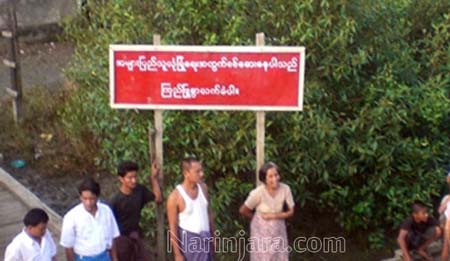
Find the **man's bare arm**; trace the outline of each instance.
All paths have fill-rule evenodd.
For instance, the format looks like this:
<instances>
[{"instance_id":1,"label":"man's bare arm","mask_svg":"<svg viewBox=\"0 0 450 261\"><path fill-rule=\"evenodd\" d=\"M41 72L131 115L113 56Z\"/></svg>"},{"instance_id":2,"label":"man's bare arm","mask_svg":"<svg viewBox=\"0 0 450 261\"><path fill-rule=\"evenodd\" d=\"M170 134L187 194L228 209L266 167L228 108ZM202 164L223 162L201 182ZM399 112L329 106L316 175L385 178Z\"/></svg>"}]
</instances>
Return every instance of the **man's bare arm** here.
<instances>
[{"instance_id":1,"label":"man's bare arm","mask_svg":"<svg viewBox=\"0 0 450 261\"><path fill-rule=\"evenodd\" d=\"M214 214L211 207L209 195L207 186L205 185L207 184L201 184L201 187L204 194L208 202L208 212L209 224L211 236L214 236L215 229Z\"/></svg>"},{"instance_id":2,"label":"man's bare arm","mask_svg":"<svg viewBox=\"0 0 450 261\"><path fill-rule=\"evenodd\" d=\"M408 231L404 229L400 229L399 236L398 234L397 242L402 250L403 260L411 260L408 250L406 242L406 237L408 233Z\"/></svg>"},{"instance_id":3,"label":"man's bare arm","mask_svg":"<svg viewBox=\"0 0 450 261\"><path fill-rule=\"evenodd\" d=\"M75 259L74 252L73 248L65 248L66 260L69 261L74 261Z\"/></svg>"},{"instance_id":4,"label":"man's bare arm","mask_svg":"<svg viewBox=\"0 0 450 261\"><path fill-rule=\"evenodd\" d=\"M167 217L169 225L169 231L170 241L172 245L174 252L175 260L183 260L183 257L180 250L180 240L178 234L178 197L179 197L178 193L175 189L169 196L167 200L167 206L166 204L167 213Z\"/></svg>"},{"instance_id":5,"label":"man's bare arm","mask_svg":"<svg viewBox=\"0 0 450 261\"><path fill-rule=\"evenodd\" d=\"M159 183L159 176L160 170L159 166L155 163L153 163L151 167L151 171L150 182L152 187L152 191L155 196L155 202L159 204L162 203L162 196L161 189Z\"/></svg>"},{"instance_id":6,"label":"man's bare arm","mask_svg":"<svg viewBox=\"0 0 450 261\"><path fill-rule=\"evenodd\" d=\"M117 237L113 239L112 246L110 250L109 249L110 256L112 261L118 261L119 259L118 260L117 249L117 243L116 239L119 237Z\"/></svg>"}]
</instances>

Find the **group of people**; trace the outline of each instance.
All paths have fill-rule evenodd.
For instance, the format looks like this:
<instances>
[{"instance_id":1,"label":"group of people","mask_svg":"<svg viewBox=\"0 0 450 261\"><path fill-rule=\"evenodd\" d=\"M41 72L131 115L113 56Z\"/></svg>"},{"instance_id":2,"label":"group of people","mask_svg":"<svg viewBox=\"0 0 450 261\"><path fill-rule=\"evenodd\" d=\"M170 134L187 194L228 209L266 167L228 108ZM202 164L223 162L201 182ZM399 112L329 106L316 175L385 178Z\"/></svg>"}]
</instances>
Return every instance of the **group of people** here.
<instances>
[{"instance_id":1,"label":"group of people","mask_svg":"<svg viewBox=\"0 0 450 261\"><path fill-rule=\"evenodd\" d=\"M71 209L64 215L60 241L68 261L80 260L95 261L122 260L126 261L139 260L150 260L150 254L143 240L142 230L139 224L142 210L146 204L152 201L162 204L162 195L158 181L159 167L153 163L150 178L151 190L137 182L138 172L138 165L131 161L125 161L118 165L117 172L120 182L119 190L107 204L99 202L100 186L93 178L84 179L78 187L80 203ZM191 260L200 261L213 260L215 228L213 211L210 206L210 198L207 187L203 180L204 175L202 163L194 157L186 157L181 162L183 181L169 195L167 201L167 215L169 226L169 233L175 260ZM288 260L289 251L267 245L273 243L287 245L287 236L285 219L294 215L294 201L289 186L280 182L279 167L270 161L260 168L258 177L263 184L252 190L239 211L241 215L251 219L249 240L257 241L262 238L273 238L274 240L265 240L254 245L250 253L251 260ZM44 210L37 208L30 210L23 219L24 228L6 248L5 261L20 260L56 260L57 249L47 225L49 218ZM209 246L192 246L188 244L204 242Z\"/></svg>"},{"instance_id":2,"label":"group of people","mask_svg":"<svg viewBox=\"0 0 450 261\"><path fill-rule=\"evenodd\" d=\"M412 260L412 252L414 251L422 258L426 260L433 260L432 256L428 253L427 248L432 242L442 239L441 260L445 261L449 260L450 228L450 194L443 197L438 210L439 220L429 215L427 206L423 202L417 201L412 204L411 211L411 215L402 222L397 239L397 242L401 249L403 260ZM445 179L450 186L450 168Z\"/></svg>"}]
</instances>

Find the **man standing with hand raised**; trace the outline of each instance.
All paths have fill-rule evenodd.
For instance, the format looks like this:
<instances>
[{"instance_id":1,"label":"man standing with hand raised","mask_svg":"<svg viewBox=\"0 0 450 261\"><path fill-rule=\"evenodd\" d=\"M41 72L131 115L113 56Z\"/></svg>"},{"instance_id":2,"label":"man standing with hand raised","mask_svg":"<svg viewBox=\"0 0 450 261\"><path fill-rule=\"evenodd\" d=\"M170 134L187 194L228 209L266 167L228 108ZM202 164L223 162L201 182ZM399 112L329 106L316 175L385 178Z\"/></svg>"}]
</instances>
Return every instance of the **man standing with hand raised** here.
<instances>
[{"instance_id":1,"label":"man standing with hand raised","mask_svg":"<svg viewBox=\"0 0 450 261\"><path fill-rule=\"evenodd\" d=\"M123 161L118 165L117 172L119 177L120 185L119 190L111 200L110 205L118 224L120 232L120 237L116 238L114 242L117 250L117 254L119 261L124 260L128 261L141 260L150 260L149 253L145 247L143 241L142 229L139 225L142 210L146 204L152 201L158 203L162 202L161 192L158 180L159 168L156 164L152 164L150 180L153 192L137 182L137 175L139 168L136 162L130 161Z\"/></svg>"}]
</instances>

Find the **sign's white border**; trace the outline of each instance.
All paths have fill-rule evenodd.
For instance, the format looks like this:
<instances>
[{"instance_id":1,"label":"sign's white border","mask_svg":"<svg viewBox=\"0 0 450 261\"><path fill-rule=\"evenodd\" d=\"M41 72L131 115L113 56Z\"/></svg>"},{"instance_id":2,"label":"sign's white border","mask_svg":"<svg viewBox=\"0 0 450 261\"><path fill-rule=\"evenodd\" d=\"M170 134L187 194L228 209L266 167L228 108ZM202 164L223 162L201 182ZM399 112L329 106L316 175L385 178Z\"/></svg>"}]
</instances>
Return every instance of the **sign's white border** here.
<instances>
[{"instance_id":1,"label":"sign's white border","mask_svg":"<svg viewBox=\"0 0 450 261\"><path fill-rule=\"evenodd\" d=\"M109 50L109 64L110 68L109 72L110 86L110 107L117 109L134 109L157 110L222 110L227 111L231 110L246 111L303 111L304 81L305 59L305 47L269 46L208 46L156 45L110 45ZM115 92L114 51L154 51L195 52L219 52L266 53L299 53L300 69L298 87L298 102L297 106L260 106L244 105L240 106L232 105L228 106L220 105L202 105L180 104L175 105L171 104L135 104L115 103Z\"/></svg>"}]
</instances>

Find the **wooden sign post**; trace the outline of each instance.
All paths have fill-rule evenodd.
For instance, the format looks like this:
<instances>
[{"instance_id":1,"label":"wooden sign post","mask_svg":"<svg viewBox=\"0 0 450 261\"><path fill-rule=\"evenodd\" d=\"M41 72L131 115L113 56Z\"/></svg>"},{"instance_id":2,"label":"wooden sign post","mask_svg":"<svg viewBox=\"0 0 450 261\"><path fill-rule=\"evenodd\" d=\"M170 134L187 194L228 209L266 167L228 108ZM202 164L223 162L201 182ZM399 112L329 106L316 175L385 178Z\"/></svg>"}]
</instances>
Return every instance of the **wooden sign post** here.
<instances>
[{"instance_id":1,"label":"wooden sign post","mask_svg":"<svg viewBox=\"0 0 450 261\"><path fill-rule=\"evenodd\" d=\"M163 110L154 110L154 128L149 130L150 144L150 156L152 163L156 163L160 168L159 179L159 183L161 187L162 196L163 196L164 186L163 163ZM157 250L158 260L166 260L165 231L164 232L165 225L164 204L158 204L157 207ZM160 45L160 35L155 34L153 37L153 45Z\"/></svg>"},{"instance_id":2,"label":"wooden sign post","mask_svg":"<svg viewBox=\"0 0 450 261\"><path fill-rule=\"evenodd\" d=\"M263 111L260 111L256 112L256 131L257 135L256 140L256 176L255 181L257 187L261 182L259 179L259 168L264 164L265 152L265 112ZM256 34L256 45L259 46L264 46L265 42L265 38L264 33L260 33Z\"/></svg>"}]
</instances>

